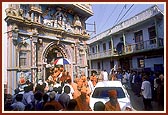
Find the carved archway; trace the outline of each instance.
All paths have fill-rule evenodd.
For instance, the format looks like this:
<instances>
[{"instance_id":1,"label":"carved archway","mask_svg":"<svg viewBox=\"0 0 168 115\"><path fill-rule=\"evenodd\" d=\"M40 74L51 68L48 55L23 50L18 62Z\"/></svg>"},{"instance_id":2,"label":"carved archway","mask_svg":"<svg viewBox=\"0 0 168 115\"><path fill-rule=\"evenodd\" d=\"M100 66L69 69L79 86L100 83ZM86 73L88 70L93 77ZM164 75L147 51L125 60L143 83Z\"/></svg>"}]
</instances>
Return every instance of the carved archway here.
<instances>
[{"instance_id":1,"label":"carved archway","mask_svg":"<svg viewBox=\"0 0 168 115\"><path fill-rule=\"evenodd\" d=\"M42 61L48 64L53 62L51 61L53 61L59 58L63 57L67 58L67 56L64 50L65 48L66 47L62 44L58 44L55 42L51 42L53 43L48 44L45 49L43 53L43 56L42 57L44 61Z\"/></svg>"},{"instance_id":2,"label":"carved archway","mask_svg":"<svg viewBox=\"0 0 168 115\"><path fill-rule=\"evenodd\" d=\"M65 45L63 44L59 44L56 42L52 42L48 44L44 49L42 55L43 71L44 71L43 75L45 80L49 77L50 73L50 68L54 67L53 66L53 63L56 59L64 57L65 58L67 58L67 55L65 49Z\"/></svg>"}]
</instances>

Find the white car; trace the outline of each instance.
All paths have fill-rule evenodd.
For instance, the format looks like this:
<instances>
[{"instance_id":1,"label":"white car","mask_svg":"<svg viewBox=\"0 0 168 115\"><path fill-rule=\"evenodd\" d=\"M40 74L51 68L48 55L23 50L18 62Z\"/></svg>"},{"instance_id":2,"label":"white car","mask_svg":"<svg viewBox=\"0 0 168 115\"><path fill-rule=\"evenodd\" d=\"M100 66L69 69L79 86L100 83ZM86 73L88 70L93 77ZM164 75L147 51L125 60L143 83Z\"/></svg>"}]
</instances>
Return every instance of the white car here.
<instances>
[{"instance_id":1,"label":"white car","mask_svg":"<svg viewBox=\"0 0 168 115\"><path fill-rule=\"evenodd\" d=\"M103 82L98 82L95 87L93 91L90 96L90 106L93 111L94 104L99 101L103 102L105 104L108 100L109 102L108 90L110 90L115 89L117 92L117 97L121 110L121 111L125 111L129 110L134 111L133 107L131 105L130 98L128 93L124 86L122 85L121 81L101 81Z\"/></svg>"}]
</instances>

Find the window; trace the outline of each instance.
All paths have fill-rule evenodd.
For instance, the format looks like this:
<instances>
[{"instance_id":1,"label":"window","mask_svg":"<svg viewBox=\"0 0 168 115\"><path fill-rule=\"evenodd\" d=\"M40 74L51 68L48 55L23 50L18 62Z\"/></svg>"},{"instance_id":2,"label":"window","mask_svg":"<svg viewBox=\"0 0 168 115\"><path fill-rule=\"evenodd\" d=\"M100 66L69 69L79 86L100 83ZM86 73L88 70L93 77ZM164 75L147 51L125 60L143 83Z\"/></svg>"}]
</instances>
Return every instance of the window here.
<instances>
[{"instance_id":1,"label":"window","mask_svg":"<svg viewBox=\"0 0 168 115\"><path fill-rule=\"evenodd\" d=\"M24 67L25 66L27 65L27 52L21 51L19 54L19 65Z\"/></svg>"},{"instance_id":2,"label":"window","mask_svg":"<svg viewBox=\"0 0 168 115\"><path fill-rule=\"evenodd\" d=\"M98 51L96 52L100 52L100 48L98 43L97 47Z\"/></svg>"},{"instance_id":3,"label":"window","mask_svg":"<svg viewBox=\"0 0 168 115\"><path fill-rule=\"evenodd\" d=\"M138 43L136 45L136 49L139 50L143 49L144 48L143 41L143 31L141 30L139 31L134 33L135 39L135 43Z\"/></svg>"},{"instance_id":4,"label":"window","mask_svg":"<svg viewBox=\"0 0 168 115\"><path fill-rule=\"evenodd\" d=\"M92 53L95 53L95 50L93 46L92 49Z\"/></svg>"},{"instance_id":5,"label":"window","mask_svg":"<svg viewBox=\"0 0 168 115\"><path fill-rule=\"evenodd\" d=\"M142 58L138 58L138 67L140 68L144 68L144 59Z\"/></svg>"},{"instance_id":6,"label":"window","mask_svg":"<svg viewBox=\"0 0 168 115\"><path fill-rule=\"evenodd\" d=\"M100 62L98 62L97 65L98 65L98 69L100 69Z\"/></svg>"},{"instance_id":7,"label":"window","mask_svg":"<svg viewBox=\"0 0 168 115\"><path fill-rule=\"evenodd\" d=\"M140 31L136 32L135 32L134 36L135 34L135 43L142 42L143 40L143 33L141 29Z\"/></svg>"},{"instance_id":8,"label":"window","mask_svg":"<svg viewBox=\"0 0 168 115\"><path fill-rule=\"evenodd\" d=\"M106 51L106 43L103 43L103 51Z\"/></svg>"},{"instance_id":9,"label":"window","mask_svg":"<svg viewBox=\"0 0 168 115\"><path fill-rule=\"evenodd\" d=\"M110 40L109 43L109 49L111 49L112 45Z\"/></svg>"},{"instance_id":10,"label":"window","mask_svg":"<svg viewBox=\"0 0 168 115\"><path fill-rule=\"evenodd\" d=\"M99 87L95 88L95 89L92 96L94 98L105 98L103 99L109 98L108 91L111 90L116 90L117 92L117 98L125 98L125 94L122 88L120 87Z\"/></svg>"},{"instance_id":11,"label":"window","mask_svg":"<svg viewBox=\"0 0 168 115\"><path fill-rule=\"evenodd\" d=\"M149 36L150 44L155 44L156 42L156 38L155 40L156 36L156 33L155 26L153 26L149 28L148 29Z\"/></svg>"}]
</instances>

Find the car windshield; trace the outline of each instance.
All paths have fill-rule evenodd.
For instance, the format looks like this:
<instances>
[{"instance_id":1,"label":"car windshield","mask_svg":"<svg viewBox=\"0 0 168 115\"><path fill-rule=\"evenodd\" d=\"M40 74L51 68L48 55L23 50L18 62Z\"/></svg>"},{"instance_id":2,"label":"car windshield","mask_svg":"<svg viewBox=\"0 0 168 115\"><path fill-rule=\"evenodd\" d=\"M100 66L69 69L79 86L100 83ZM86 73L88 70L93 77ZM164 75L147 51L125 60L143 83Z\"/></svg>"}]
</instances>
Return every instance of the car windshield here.
<instances>
[{"instance_id":1,"label":"car windshield","mask_svg":"<svg viewBox=\"0 0 168 115\"><path fill-rule=\"evenodd\" d=\"M125 94L122 88L120 87L99 87L95 88L95 89L92 96L94 98L109 98L108 93L109 90L116 90L117 92L117 98L125 98Z\"/></svg>"}]
</instances>

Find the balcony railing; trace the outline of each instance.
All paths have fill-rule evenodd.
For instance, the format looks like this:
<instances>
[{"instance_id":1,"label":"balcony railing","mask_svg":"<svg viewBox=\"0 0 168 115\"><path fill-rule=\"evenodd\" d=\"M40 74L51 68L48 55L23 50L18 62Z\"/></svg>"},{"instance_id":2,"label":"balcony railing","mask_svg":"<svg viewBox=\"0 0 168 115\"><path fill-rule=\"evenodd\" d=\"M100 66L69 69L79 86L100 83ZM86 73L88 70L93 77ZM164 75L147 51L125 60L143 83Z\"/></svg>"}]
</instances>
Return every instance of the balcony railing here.
<instances>
[{"instance_id":1,"label":"balcony railing","mask_svg":"<svg viewBox=\"0 0 168 115\"><path fill-rule=\"evenodd\" d=\"M158 48L163 47L163 39L162 38L156 39L157 38L149 40L143 42L139 42L134 44L129 44L125 46L125 52L126 54L136 52L147 50L154 49Z\"/></svg>"},{"instance_id":2,"label":"balcony railing","mask_svg":"<svg viewBox=\"0 0 168 115\"><path fill-rule=\"evenodd\" d=\"M160 11L156 5L153 6L146 10L138 14L131 18L124 21L113 27L112 28L105 31L100 34L99 34L86 42L88 42L88 44L90 44L98 40L100 40L107 36L109 36L115 33L131 26L135 25L148 19L151 18L156 15L160 13Z\"/></svg>"},{"instance_id":3,"label":"balcony railing","mask_svg":"<svg viewBox=\"0 0 168 115\"><path fill-rule=\"evenodd\" d=\"M122 54L118 54L118 53L115 48L113 50L109 49L111 50L96 53L90 54L88 56L89 59L97 59L110 57L114 56L125 55L132 53L142 52L145 51L153 49L163 48L164 45L163 38L155 39L157 38L153 39L137 43L131 44L127 44L123 49Z\"/></svg>"}]
</instances>

